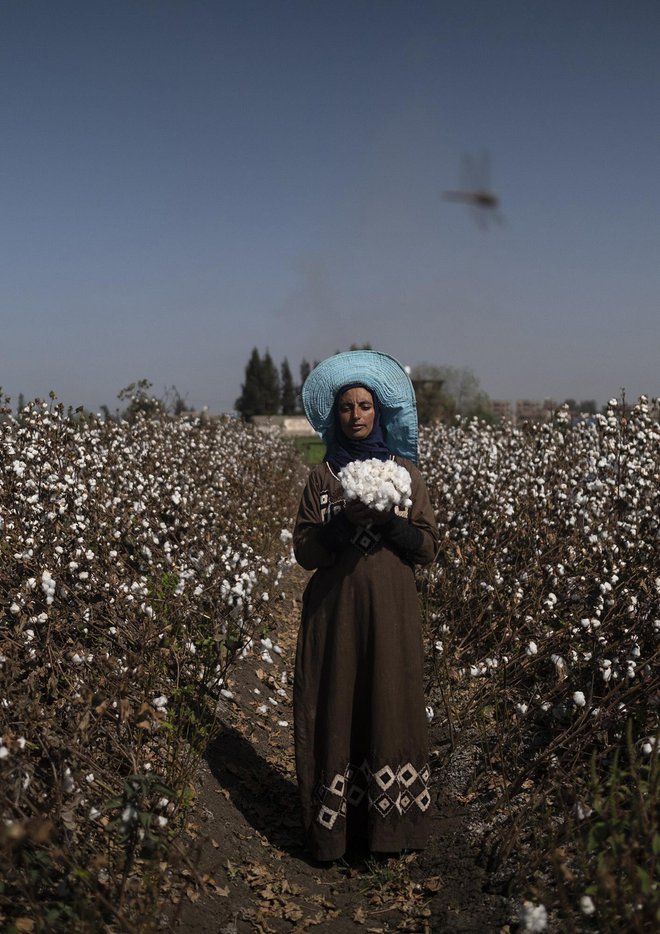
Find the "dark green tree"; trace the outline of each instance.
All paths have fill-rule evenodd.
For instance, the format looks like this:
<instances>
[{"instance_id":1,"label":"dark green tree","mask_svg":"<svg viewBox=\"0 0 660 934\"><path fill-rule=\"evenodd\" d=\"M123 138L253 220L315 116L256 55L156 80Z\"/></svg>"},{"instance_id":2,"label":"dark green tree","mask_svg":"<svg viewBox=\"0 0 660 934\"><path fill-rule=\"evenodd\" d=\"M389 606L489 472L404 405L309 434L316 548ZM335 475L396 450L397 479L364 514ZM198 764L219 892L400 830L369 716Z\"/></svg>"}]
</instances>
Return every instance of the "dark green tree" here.
<instances>
[{"instance_id":1,"label":"dark green tree","mask_svg":"<svg viewBox=\"0 0 660 934\"><path fill-rule=\"evenodd\" d=\"M281 406L281 412L285 415L291 415L295 413L296 409L296 388L294 384L292 375L287 358L285 358L281 365L280 378Z\"/></svg>"},{"instance_id":2,"label":"dark green tree","mask_svg":"<svg viewBox=\"0 0 660 934\"><path fill-rule=\"evenodd\" d=\"M278 371L268 350L262 359L255 346L246 367L244 381L241 394L235 403L236 410L248 421L257 415L267 415L278 414L280 410L280 383Z\"/></svg>"},{"instance_id":3,"label":"dark green tree","mask_svg":"<svg viewBox=\"0 0 660 934\"><path fill-rule=\"evenodd\" d=\"M241 394L235 403L235 407L243 418L249 420L255 415L264 414L264 401L262 375L263 365L258 350L254 347L245 369L245 380L241 388Z\"/></svg>"},{"instance_id":4,"label":"dark green tree","mask_svg":"<svg viewBox=\"0 0 660 934\"><path fill-rule=\"evenodd\" d=\"M273 361L269 351L267 350L262 362L262 376L263 398L265 409L261 414L278 414L280 411L280 384L279 373L277 368Z\"/></svg>"}]
</instances>

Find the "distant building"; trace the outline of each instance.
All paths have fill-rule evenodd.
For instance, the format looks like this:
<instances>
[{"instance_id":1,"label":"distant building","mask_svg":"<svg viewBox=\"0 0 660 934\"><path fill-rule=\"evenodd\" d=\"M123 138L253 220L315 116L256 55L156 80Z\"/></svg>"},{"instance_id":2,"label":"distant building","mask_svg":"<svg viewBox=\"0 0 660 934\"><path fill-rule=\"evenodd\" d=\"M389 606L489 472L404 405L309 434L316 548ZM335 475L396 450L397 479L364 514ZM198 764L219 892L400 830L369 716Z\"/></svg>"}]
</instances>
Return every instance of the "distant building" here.
<instances>
[{"instance_id":1,"label":"distant building","mask_svg":"<svg viewBox=\"0 0 660 934\"><path fill-rule=\"evenodd\" d=\"M513 421L513 408L512 403L508 400L491 400L490 403L493 415L499 420L506 420Z\"/></svg>"},{"instance_id":2,"label":"distant building","mask_svg":"<svg viewBox=\"0 0 660 934\"><path fill-rule=\"evenodd\" d=\"M559 405L555 400L548 399L542 400L517 400L516 404L515 419L517 424L523 421L540 421L545 422L550 420Z\"/></svg>"},{"instance_id":3,"label":"distant building","mask_svg":"<svg viewBox=\"0 0 660 934\"><path fill-rule=\"evenodd\" d=\"M287 437L301 437L305 436L317 438L318 436L304 415L279 415L265 415L253 416L251 421L258 429L267 433L271 433L278 430Z\"/></svg>"}]
</instances>

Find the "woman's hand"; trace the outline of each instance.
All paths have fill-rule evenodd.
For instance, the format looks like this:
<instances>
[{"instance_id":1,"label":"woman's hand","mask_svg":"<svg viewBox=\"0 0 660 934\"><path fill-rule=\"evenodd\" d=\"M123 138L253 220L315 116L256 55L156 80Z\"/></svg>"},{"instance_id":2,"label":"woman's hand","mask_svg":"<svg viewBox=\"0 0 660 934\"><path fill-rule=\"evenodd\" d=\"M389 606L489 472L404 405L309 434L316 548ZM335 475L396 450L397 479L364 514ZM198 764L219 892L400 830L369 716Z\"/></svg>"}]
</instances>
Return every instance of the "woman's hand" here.
<instances>
[{"instance_id":1,"label":"woman's hand","mask_svg":"<svg viewBox=\"0 0 660 934\"><path fill-rule=\"evenodd\" d=\"M369 525L376 526L385 524L392 516L392 511L377 510L370 507L359 500L350 500L346 502L345 512L346 516L352 524L365 526Z\"/></svg>"}]
</instances>

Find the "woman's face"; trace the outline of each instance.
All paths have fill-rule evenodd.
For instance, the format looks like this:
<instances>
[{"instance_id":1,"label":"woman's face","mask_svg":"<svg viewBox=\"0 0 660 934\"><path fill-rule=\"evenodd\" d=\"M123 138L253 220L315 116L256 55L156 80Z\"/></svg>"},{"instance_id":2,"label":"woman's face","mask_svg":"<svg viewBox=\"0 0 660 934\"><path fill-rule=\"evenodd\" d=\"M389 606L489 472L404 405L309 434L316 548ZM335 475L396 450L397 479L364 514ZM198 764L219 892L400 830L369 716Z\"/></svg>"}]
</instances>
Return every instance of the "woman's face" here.
<instances>
[{"instance_id":1,"label":"woman's face","mask_svg":"<svg viewBox=\"0 0 660 934\"><path fill-rule=\"evenodd\" d=\"M375 413L372 395L366 388L358 387L344 391L339 400L338 411L340 425L343 432L349 439L362 440L369 436L373 428Z\"/></svg>"}]
</instances>

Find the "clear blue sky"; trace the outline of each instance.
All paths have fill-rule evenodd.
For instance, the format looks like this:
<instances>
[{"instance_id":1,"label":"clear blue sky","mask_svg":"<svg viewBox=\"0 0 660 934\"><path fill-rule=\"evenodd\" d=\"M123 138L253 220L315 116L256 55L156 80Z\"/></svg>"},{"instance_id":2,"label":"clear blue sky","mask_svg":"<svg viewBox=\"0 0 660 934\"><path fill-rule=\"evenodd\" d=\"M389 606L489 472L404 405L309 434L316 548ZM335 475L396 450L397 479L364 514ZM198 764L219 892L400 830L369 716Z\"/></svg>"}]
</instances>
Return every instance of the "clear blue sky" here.
<instances>
[{"instance_id":1,"label":"clear blue sky","mask_svg":"<svg viewBox=\"0 0 660 934\"><path fill-rule=\"evenodd\" d=\"M157 392L174 383L194 407L231 410L253 345L297 366L366 340L411 365L422 362L471 367L492 398L595 398L601 403L625 386L629 395L660 395L660 8L656 0L523 0L323 0L0 0L0 385L12 395L43 396L52 388L67 403L115 407L117 391L136 378L149 377ZM458 187L462 154L489 151L492 189L501 197L503 223L482 230L466 206L442 200L443 191Z\"/></svg>"}]
</instances>

